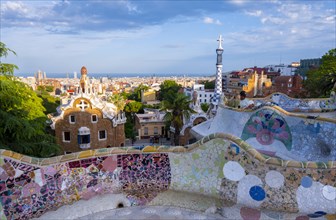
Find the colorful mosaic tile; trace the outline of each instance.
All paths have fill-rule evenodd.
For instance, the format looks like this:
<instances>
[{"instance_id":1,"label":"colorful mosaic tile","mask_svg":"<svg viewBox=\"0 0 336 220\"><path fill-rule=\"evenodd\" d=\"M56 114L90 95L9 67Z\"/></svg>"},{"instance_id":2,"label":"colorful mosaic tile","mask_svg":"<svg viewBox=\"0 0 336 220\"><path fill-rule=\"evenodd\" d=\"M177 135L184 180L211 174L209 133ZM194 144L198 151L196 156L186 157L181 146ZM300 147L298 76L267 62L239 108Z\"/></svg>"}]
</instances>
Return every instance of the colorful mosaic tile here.
<instances>
[{"instance_id":1,"label":"colorful mosaic tile","mask_svg":"<svg viewBox=\"0 0 336 220\"><path fill-rule=\"evenodd\" d=\"M84 155L80 157L76 154L69 157L70 161L60 157L52 160L58 163L43 166L39 165L42 160L30 158L32 165L1 154L12 155L6 151L1 151L0 164L0 210L1 218L14 219L29 219L37 217L46 212L67 204L71 204L81 199L88 200L98 195L113 193L123 193L130 205L146 205L165 192L171 191L201 194L205 197L218 198L226 205L238 204L243 206L239 210L239 218L245 218L249 215L262 219L266 215L258 209L262 208L291 213L299 213L297 217L327 217L335 210L336 198L336 190L335 186L336 170L333 163L301 163L294 161L284 161L276 158L276 164L253 149L243 141L233 136L222 134L215 134L187 147L163 148L167 151L158 153L156 147L153 152L113 154L108 153L90 158ZM281 219L286 219L286 215L276 215ZM194 201L193 206L197 207L197 201ZM128 152L127 148L122 148Z\"/></svg>"},{"instance_id":2,"label":"colorful mosaic tile","mask_svg":"<svg viewBox=\"0 0 336 220\"><path fill-rule=\"evenodd\" d=\"M246 140L254 136L260 144L265 145L271 145L275 139L281 141L285 145L288 150L291 150L292 146L292 136L289 127L283 117L274 111L267 109L262 109L253 114L245 125L241 138L244 140Z\"/></svg>"}]
</instances>

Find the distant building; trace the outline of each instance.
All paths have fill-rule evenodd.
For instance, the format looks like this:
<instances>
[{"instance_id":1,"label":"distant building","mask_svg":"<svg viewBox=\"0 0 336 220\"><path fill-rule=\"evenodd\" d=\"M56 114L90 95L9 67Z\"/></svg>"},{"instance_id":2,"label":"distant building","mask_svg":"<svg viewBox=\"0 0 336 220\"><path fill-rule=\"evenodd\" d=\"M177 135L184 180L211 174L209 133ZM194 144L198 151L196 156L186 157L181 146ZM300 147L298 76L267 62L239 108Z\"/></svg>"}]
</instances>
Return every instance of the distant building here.
<instances>
[{"instance_id":1,"label":"distant building","mask_svg":"<svg viewBox=\"0 0 336 220\"><path fill-rule=\"evenodd\" d=\"M125 141L124 126L126 119L124 113L118 112L116 106L101 99L98 95L87 76L87 71L85 67L82 67L81 72L80 86L76 92L67 100L62 100L63 105L57 107L58 115L51 117L52 123L51 128L55 130L56 141L63 149L64 153L75 152L83 150L112 147L117 147L124 146Z\"/></svg>"},{"instance_id":2,"label":"distant building","mask_svg":"<svg viewBox=\"0 0 336 220\"><path fill-rule=\"evenodd\" d=\"M241 71L234 71L229 74L226 79L227 85L227 89L224 94L229 97L238 95L240 91L244 90L247 94L247 97L254 97L258 96L259 97L266 96L272 92L272 82L276 76L280 76L280 72L271 71L267 68L251 67L253 68L246 68Z\"/></svg>"},{"instance_id":3,"label":"distant building","mask_svg":"<svg viewBox=\"0 0 336 220\"><path fill-rule=\"evenodd\" d=\"M213 96L214 96L214 90L212 89L205 89L205 86L202 84L195 84L190 88L185 88L184 90L184 94L191 98L192 100L196 94L197 98L197 99L201 105L203 103L211 104Z\"/></svg>"},{"instance_id":4,"label":"distant building","mask_svg":"<svg viewBox=\"0 0 336 220\"><path fill-rule=\"evenodd\" d=\"M141 94L141 102L145 104L155 103L159 103L157 99L157 95L156 97L157 92L156 90L150 89L146 91L143 91L142 89Z\"/></svg>"},{"instance_id":5,"label":"distant building","mask_svg":"<svg viewBox=\"0 0 336 220\"><path fill-rule=\"evenodd\" d=\"M301 76L297 74L293 75L295 76L280 76L275 78L274 83L275 91L283 93L291 97L298 97L302 91L302 82L303 80Z\"/></svg>"},{"instance_id":6,"label":"distant building","mask_svg":"<svg viewBox=\"0 0 336 220\"><path fill-rule=\"evenodd\" d=\"M260 75L255 72L252 74L251 72L248 76L247 83L247 85L243 85L242 91L243 89L246 93L248 98L249 97L264 97L271 94L272 92L272 83L270 78L267 78L267 74L266 76L263 71L262 71Z\"/></svg>"},{"instance_id":7,"label":"distant building","mask_svg":"<svg viewBox=\"0 0 336 220\"><path fill-rule=\"evenodd\" d=\"M313 59L301 59L300 62L300 66L297 70L296 73L300 75L305 79L307 71L311 69L315 69L319 68L322 63L322 62L321 58L315 58Z\"/></svg>"},{"instance_id":8,"label":"distant building","mask_svg":"<svg viewBox=\"0 0 336 220\"><path fill-rule=\"evenodd\" d=\"M135 126L138 132L139 139L148 139L152 138L152 140L157 140L158 138L166 136L165 129L165 122L163 118L165 114L164 112L160 112L159 110L155 109L145 109L145 113L143 114L135 114Z\"/></svg>"},{"instance_id":9,"label":"distant building","mask_svg":"<svg viewBox=\"0 0 336 220\"><path fill-rule=\"evenodd\" d=\"M283 76L286 75L294 75L297 69L300 65L300 63L298 62L293 62L289 65L282 64L276 65L269 65L265 67L267 70L267 72L276 72L281 73L279 74Z\"/></svg>"}]
</instances>

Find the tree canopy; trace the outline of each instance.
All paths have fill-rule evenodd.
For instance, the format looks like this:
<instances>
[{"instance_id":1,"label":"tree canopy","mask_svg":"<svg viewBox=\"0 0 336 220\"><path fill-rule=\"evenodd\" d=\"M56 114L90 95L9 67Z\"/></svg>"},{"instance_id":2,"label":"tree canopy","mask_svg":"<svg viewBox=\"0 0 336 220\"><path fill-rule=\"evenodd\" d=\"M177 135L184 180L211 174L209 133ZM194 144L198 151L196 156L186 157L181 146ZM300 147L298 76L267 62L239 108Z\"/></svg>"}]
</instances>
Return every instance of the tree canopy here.
<instances>
[{"instance_id":1,"label":"tree canopy","mask_svg":"<svg viewBox=\"0 0 336 220\"><path fill-rule=\"evenodd\" d=\"M160 90L158 98L161 101L167 99L169 99L169 96L171 96L171 94L176 94L181 88L182 87L173 80L165 80L160 86Z\"/></svg>"},{"instance_id":2,"label":"tree canopy","mask_svg":"<svg viewBox=\"0 0 336 220\"><path fill-rule=\"evenodd\" d=\"M317 69L313 69L308 71L306 75L308 77L307 78L304 82L304 87L307 91L309 93L310 97L329 97L330 93L334 86L336 82L336 48L330 50L323 56L322 57L322 62L321 66Z\"/></svg>"},{"instance_id":3,"label":"tree canopy","mask_svg":"<svg viewBox=\"0 0 336 220\"><path fill-rule=\"evenodd\" d=\"M133 100L140 102L141 102L141 93L145 91L149 90L149 86L142 84L140 84L137 88L136 87L132 93L128 95L128 99Z\"/></svg>"},{"instance_id":4,"label":"tree canopy","mask_svg":"<svg viewBox=\"0 0 336 220\"><path fill-rule=\"evenodd\" d=\"M19 81L13 76L14 71L17 67L13 64L8 64L0 63L0 148L10 149L16 152L32 156L43 157L51 156L59 153L60 149L53 136L45 132L47 118L44 112L45 110L42 104L42 99L38 97L36 93L27 85ZM6 47L6 45L0 42L0 56L7 56L9 52L15 53Z\"/></svg>"}]
</instances>

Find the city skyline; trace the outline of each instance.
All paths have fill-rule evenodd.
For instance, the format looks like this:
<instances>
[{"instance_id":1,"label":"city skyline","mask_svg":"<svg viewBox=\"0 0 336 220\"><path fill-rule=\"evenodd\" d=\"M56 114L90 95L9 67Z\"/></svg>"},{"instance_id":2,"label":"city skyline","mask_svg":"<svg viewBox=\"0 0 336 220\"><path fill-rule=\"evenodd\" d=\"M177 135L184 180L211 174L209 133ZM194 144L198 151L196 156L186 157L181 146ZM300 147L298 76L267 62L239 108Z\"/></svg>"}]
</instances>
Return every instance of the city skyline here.
<instances>
[{"instance_id":1,"label":"city skyline","mask_svg":"<svg viewBox=\"0 0 336 220\"><path fill-rule=\"evenodd\" d=\"M39 70L52 73L78 72L85 65L90 73L202 73L215 74L217 40L219 35L223 35L223 72L249 67L283 63L288 64L305 59L321 57L331 49L336 47L335 1L257 1L232 0L230 1L41 1L1 1L1 41L17 53L17 57L11 54L1 62L15 63L20 68L15 73L33 73Z\"/></svg>"}]
</instances>

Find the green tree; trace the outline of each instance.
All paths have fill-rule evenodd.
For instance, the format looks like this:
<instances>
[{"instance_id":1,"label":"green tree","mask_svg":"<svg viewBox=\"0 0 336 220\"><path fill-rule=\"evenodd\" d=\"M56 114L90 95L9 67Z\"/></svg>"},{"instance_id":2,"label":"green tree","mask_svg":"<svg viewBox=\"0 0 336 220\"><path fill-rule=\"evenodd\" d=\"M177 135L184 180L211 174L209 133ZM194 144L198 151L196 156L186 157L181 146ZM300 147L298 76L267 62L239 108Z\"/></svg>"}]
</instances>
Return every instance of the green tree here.
<instances>
[{"instance_id":1,"label":"green tree","mask_svg":"<svg viewBox=\"0 0 336 220\"><path fill-rule=\"evenodd\" d=\"M38 97L36 93L27 85L19 81L13 76L16 66L12 64L8 64L0 63L0 148L9 149L16 152L32 156L42 157L46 157L58 154L60 150L59 146L56 144L53 136L45 132L47 118L44 113L45 109L42 104L42 99ZM6 47L2 42L0 45L0 56L7 56L8 52L14 52Z\"/></svg>"},{"instance_id":2,"label":"green tree","mask_svg":"<svg viewBox=\"0 0 336 220\"><path fill-rule=\"evenodd\" d=\"M196 113L190 106L191 102L193 101L189 99L189 97L181 93L169 93L166 97L166 99L162 101L162 106L161 110L167 111L164 117L164 119L166 122L174 127L174 143L175 145L179 145L179 140L180 132L184 124L183 123L183 119L189 119L192 113Z\"/></svg>"},{"instance_id":3,"label":"green tree","mask_svg":"<svg viewBox=\"0 0 336 220\"><path fill-rule=\"evenodd\" d=\"M127 103L124 110L125 110L126 114L127 120L125 124L125 135L126 137L132 139L134 142L135 140L136 133L135 128L135 113L138 113L143 106L141 102L133 101L131 101Z\"/></svg>"},{"instance_id":4,"label":"green tree","mask_svg":"<svg viewBox=\"0 0 336 220\"><path fill-rule=\"evenodd\" d=\"M215 80L211 81L206 81L202 84L204 84L204 88L207 89L214 89L215 87Z\"/></svg>"},{"instance_id":5,"label":"green tree","mask_svg":"<svg viewBox=\"0 0 336 220\"><path fill-rule=\"evenodd\" d=\"M142 107L142 103L140 102L134 101L130 101L130 102L126 104L125 108L125 112L133 113L137 113L141 108Z\"/></svg>"},{"instance_id":6,"label":"green tree","mask_svg":"<svg viewBox=\"0 0 336 220\"><path fill-rule=\"evenodd\" d=\"M141 102L141 94L144 90L145 91L149 90L149 87L146 85L141 84L136 88L135 88L133 92L129 94L128 94L127 98L130 100L134 100L140 102Z\"/></svg>"},{"instance_id":7,"label":"green tree","mask_svg":"<svg viewBox=\"0 0 336 220\"><path fill-rule=\"evenodd\" d=\"M56 112L56 108L60 105L60 99L49 94L50 90L53 91L53 87L51 86L38 86L36 92L37 95L43 100L42 103L45 109L44 113L47 114L53 113Z\"/></svg>"},{"instance_id":8,"label":"green tree","mask_svg":"<svg viewBox=\"0 0 336 220\"><path fill-rule=\"evenodd\" d=\"M15 68L16 69L18 69L18 67L14 64L3 63L0 58L0 60L0 75L9 75L13 76ZM17 54L12 50L6 47L6 45L4 43L0 42L0 57L1 59L3 57L7 57L9 52L13 53L15 55Z\"/></svg>"},{"instance_id":9,"label":"green tree","mask_svg":"<svg viewBox=\"0 0 336 220\"><path fill-rule=\"evenodd\" d=\"M209 108L209 104L207 103L201 103L201 109L205 112L207 112Z\"/></svg>"},{"instance_id":10,"label":"green tree","mask_svg":"<svg viewBox=\"0 0 336 220\"><path fill-rule=\"evenodd\" d=\"M112 103L117 107L117 111L120 112L118 111L123 111L125 107L126 103L126 101L122 95L120 94L116 94L109 96L107 100Z\"/></svg>"},{"instance_id":11,"label":"green tree","mask_svg":"<svg viewBox=\"0 0 336 220\"><path fill-rule=\"evenodd\" d=\"M304 82L304 87L310 95L312 97L329 97L330 93L334 86L336 82L336 48L330 50L323 56L322 57L322 62L321 66L317 69L313 69L308 71L306 75L308 77L307 78Z\"/></svg>"},{"instance_id":12,"label":"green tree","mask_svg":"<svg viewBox=\"0 0 336 220\"><path fill-rule=\"evenodd\" d=\"M159 93L158 98L160 101L167 99L168 99L169 96L171 96L171 94L175 94L178 93L181 88L182 87L173 80L166 80L160 85L160 89Z\"/></svg>"}]
</instances>

